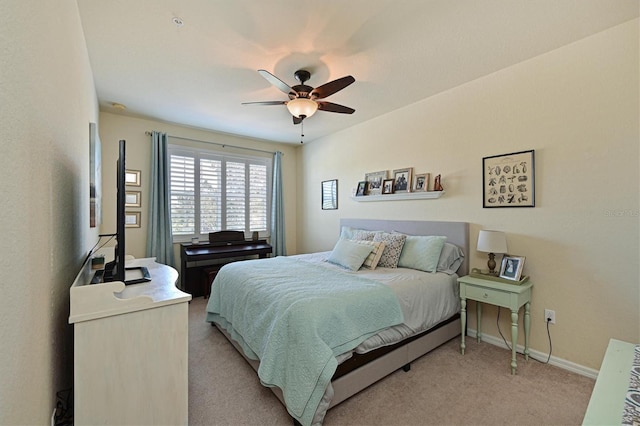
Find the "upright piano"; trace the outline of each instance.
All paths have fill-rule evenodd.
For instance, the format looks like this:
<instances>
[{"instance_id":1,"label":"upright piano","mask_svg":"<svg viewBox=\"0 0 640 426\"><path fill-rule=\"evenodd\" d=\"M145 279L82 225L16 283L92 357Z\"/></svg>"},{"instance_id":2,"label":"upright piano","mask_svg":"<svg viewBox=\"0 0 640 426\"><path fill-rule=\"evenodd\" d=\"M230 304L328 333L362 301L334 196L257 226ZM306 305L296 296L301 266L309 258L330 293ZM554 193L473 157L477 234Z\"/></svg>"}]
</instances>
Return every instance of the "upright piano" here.
<instances>
[{"instance_id":1,"label":"upright piano","mask_svg":"<svg viewBox=\"0 0 640 426\"><path fill-rule=\"evenodd\" d=\"M272 253L272 247L264 240L256 239L246 240L243 231L220 231L209 234L209 241L198 243L181 243L181 270L180 277L182 289L195 297L201 296L208 297L210 290L211 281L220 268L231 261L246 260L253 257L265 258Z\"/></svg>"}]
</instances>

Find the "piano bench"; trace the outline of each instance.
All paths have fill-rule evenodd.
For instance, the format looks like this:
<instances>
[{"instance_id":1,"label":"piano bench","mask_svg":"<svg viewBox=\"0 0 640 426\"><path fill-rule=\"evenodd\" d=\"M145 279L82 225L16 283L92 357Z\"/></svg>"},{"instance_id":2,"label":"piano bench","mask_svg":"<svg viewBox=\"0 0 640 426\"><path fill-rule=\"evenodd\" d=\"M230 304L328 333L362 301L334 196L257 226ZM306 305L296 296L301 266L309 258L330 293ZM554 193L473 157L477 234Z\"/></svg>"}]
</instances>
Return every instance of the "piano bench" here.
<instances>
[{"instance_id":1,"label":"piano bench","mask_svg":"<svg viewBox=\"0 0 640 426\"><path fill-rule=\"evenodd\" d=\"M210 296L211 286L215 277L222 266L225 266L222 264L218 265L214 265L207 267L203 268L203 278L202 276L203 284L203 297L206 299Z\"/></svg>"}]
</instances>

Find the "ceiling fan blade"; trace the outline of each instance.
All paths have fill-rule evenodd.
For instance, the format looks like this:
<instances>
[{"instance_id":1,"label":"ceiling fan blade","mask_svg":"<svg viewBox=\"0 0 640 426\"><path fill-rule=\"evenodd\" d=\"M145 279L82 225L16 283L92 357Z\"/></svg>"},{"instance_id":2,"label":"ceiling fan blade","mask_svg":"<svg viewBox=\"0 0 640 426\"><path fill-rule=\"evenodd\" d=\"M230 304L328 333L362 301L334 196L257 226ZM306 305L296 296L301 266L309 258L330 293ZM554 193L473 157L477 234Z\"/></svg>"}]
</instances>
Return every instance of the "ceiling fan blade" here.
<instances>
[{"instance_id":1,"label":"ceiling fan blade","mask_svg":"<svg viewBox=\"0 0 640 426\"><path fill-rule=\"evenodd\" d=\"M347 114L351 114L356 111L349 107L329 102L323 101L317 101L319 111L320 110L330 112Z\"/></svg>"},{"instance_id":2,"label":"ceiling fan blade","mask_svg":"<svg viewBox=\"0 0 640 426\"><path fill-rule=\"evenodd\" d=\"M305 117L300 118L295 116L292 116L293 120L293 124L296 125L302 123L302 122L304 118Z\"/></svg>"},{"instance_id":3,"label":"ceiling fan blade","mask_svg":"<svg viewBox=\"0 0 640 426\"><path fill-rule=\"evenodd\" d=\"M354 82L356 80L350 75L332 81L322 85L314 89L311 93L312 98L320 99L325 98L343 89Z\"/></svg>"},{"instance_id":4,"label":"ceiling fan blade","mask_svg":"<svg viewBox=\"0 0 640 426\"><path fill-rule=\"evenodd\" d=\"M245 102L241 104L244 105L252 105L250 104L259 105L284 105L288 102L286 101L260 101L256 102Z\"/></svg>"},{"instance_id":5,"label":"ceiling fan blade","mask_svg":"<svg viewBox=\"0 0 640 426\"><path fill-rule=\"evenodd\" d=\"M266 70L261 69L257 71L261 75L269 82L274 86L286 94L296 96L297 94L295 90L278 78Z\"/></svg>"}]
</instances>

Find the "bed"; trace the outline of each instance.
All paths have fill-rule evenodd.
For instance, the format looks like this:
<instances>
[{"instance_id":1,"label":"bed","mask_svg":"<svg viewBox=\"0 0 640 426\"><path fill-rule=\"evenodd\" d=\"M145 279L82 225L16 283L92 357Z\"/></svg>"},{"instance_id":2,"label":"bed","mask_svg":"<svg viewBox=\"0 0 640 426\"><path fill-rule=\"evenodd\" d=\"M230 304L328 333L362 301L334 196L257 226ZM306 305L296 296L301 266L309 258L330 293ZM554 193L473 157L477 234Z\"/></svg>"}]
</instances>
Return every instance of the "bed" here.
<instances>
[{"instance_id":1,"label":"bed","mask_svg":"<svg viewBox=\"0 0 640 426\"><path fill-rule=\"evenodd\" d=\"M234 263L222 268L213 283L207 309L207 319L222 332L257 372L262 384L271 388L296 422L304 425L321 424L327 410L400 368L408 371L412 361L461 334L457 277L468 273L468 224L462 222L399 221L393 220L341 219L340 234L333 251ZM417 250L427 255L416 257Z\"/></svg>"}]
</instances>

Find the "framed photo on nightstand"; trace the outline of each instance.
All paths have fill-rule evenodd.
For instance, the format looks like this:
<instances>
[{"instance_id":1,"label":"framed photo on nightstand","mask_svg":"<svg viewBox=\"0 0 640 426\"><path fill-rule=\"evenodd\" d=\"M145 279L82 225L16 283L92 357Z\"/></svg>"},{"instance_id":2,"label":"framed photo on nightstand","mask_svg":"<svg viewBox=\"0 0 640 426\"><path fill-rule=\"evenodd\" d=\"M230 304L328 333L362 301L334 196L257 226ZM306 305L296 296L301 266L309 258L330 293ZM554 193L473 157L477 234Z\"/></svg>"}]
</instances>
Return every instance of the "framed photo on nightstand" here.
<instances>
[{"instance_id":1,"label":"framed photo on nightstand","mask_svg":"<svg viewBox=\"0 0 640 426\"><path fill-rule=\"evenodd\" d=\"M516 281L520 281L525 260L525 257L519 256L511 256L506 253L503 257L499 274L500 278Z\"/></svg>"}]
</instances>

